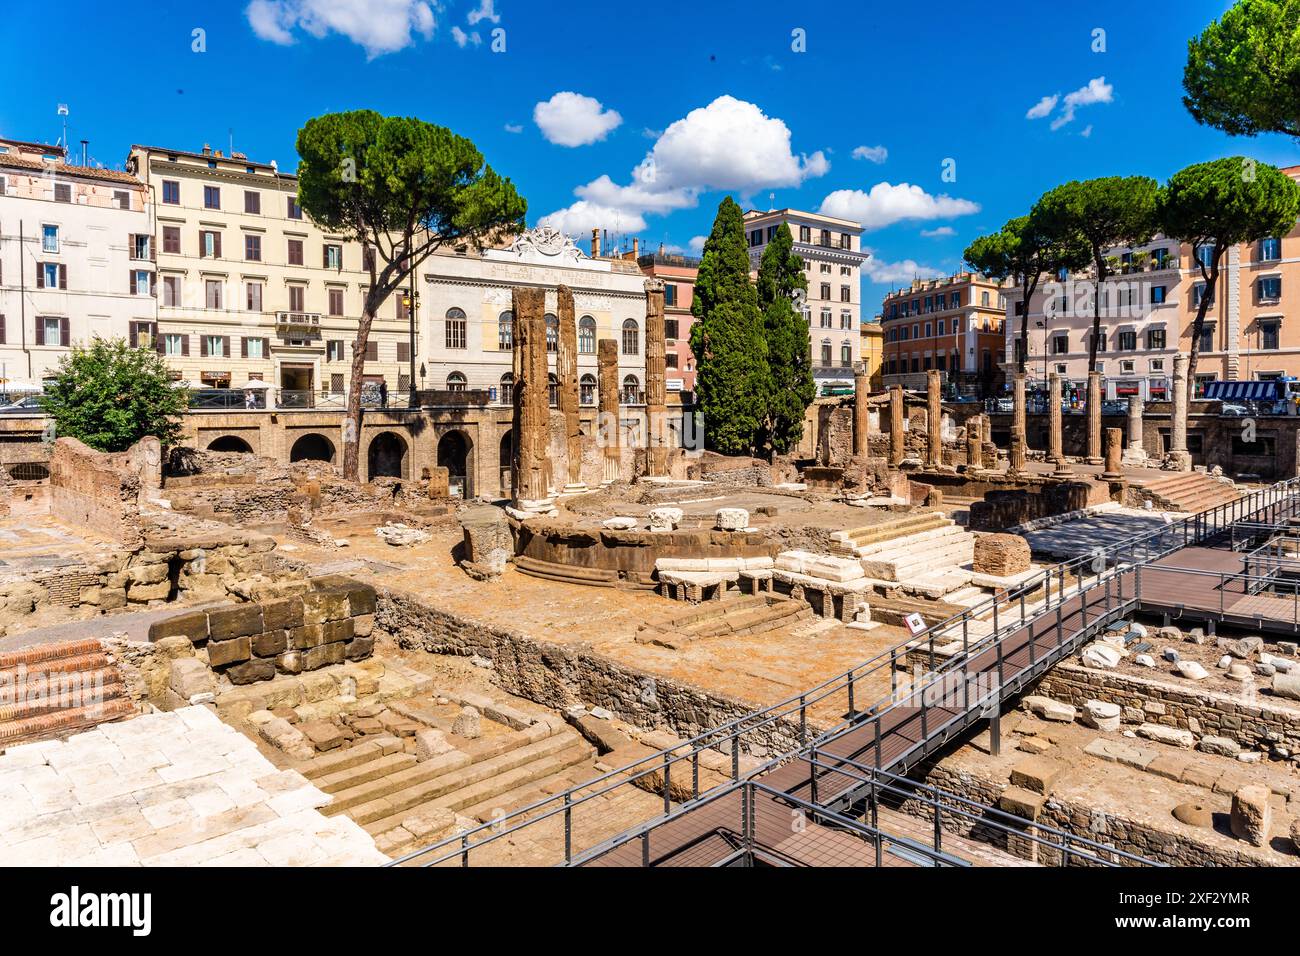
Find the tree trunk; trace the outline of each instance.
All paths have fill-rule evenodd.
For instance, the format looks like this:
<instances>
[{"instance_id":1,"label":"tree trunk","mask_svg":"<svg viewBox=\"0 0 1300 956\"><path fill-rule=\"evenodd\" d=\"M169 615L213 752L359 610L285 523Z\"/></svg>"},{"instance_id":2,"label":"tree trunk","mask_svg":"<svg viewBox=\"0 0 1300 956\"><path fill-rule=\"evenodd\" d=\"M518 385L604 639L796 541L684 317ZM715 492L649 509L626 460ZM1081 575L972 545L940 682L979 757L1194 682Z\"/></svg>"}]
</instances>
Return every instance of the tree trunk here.
<instances>
[{"instance_id":1,"label":"tree trunk","mask_svg":"<svg viewBox=\"0 0 1300 956\"><path fill-rule=\"evenodd\" d=\"M361 396L368 339L376 312L375 291L373 286L367 295L354 343L346 413L343 432L343 452L342 475L345 479L359 481L359 452L362 418Z\"/></svg>"},{"instance_id":2,"label":"tree trunk","mask_svg":"<svg viewBox=\"0 0 1300 956\"><path fill-rule=\"evenodd\" d=\"M1195 372L1199 358L1200 342L1206 316L1210 302L1213 300L1219 274L1220 261L1223 252L1216 243L1210 269L1207 275L1204 265L1200 266L1202 274L1206 281L1206 288L1201 300L1192 328L1192 339L1189 354L1186 388L1189 408L1195 393ZM1192 253L1195 255L1195 246Z\"/></svg>"}]
</instances>

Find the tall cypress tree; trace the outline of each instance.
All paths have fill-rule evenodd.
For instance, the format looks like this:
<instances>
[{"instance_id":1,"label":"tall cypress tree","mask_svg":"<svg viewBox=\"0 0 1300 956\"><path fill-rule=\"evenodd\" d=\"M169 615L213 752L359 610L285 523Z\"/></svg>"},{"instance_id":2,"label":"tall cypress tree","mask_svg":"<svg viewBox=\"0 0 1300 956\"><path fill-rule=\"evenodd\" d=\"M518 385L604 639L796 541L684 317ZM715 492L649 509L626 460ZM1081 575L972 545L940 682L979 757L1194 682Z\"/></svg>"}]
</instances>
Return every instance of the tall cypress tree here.
<instances>
[{"instance_id":1,"label":"tall cypress tree","mask_svg":"<svg viewBox=\"0 0 1300 956\"><path fill-rule=\"evenodd\" d=\"M692 310L695 319L689 340L696 360L696 388L707 447L724 454L752 453L765 418L767 397L768 361L762 314L759 308L756 290L750 280L742 210L730 196L721 202L711 232L705 244L695 286Z\"/></svg>"},{"instance_id":2,"label":"tall cypress tree","mask_svg":"<svg viewBox=\"0 0 1300 956\"><path fill-rule=\"evenodd\" d=\"M782 223L763 254L758 274L757 291L759 305L762 311L768 351L768 381L767 412L760 438L763 445L778 453L785 453L802 438L805 412L815 397L815 384L813 379L809 323L795 307L794 297L801 290L806 291L808 286L803 259L793 252L793 238L788 224Z\"/></svg>"}]
</instances>

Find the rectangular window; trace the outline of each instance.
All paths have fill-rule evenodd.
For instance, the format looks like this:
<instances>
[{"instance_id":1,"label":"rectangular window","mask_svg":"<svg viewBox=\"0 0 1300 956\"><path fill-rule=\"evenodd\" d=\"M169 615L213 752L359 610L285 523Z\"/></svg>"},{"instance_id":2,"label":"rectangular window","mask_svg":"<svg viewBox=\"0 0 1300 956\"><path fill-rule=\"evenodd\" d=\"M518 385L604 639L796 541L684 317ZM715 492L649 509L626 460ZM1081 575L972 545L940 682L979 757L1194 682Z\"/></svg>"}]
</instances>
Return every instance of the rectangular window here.
<instances>
[{"instance_id":1,"label":"rectangular window","mask_svg":"<svg viewBox=\"0 0 1300 956\"><path fill-rule=\"evenodd\" d=\"M1151 350L1163 350L1166 346L1166 333L1164 329L1152 329L1147 332L1147 347Z\"/></svg>"},{"instance_id":2,"label":"rectangular window","mask_svg":"<svg viewBox=\"0 0 1300 956\"><path fill-rule=\"evenodd\" d=\"M1260 322L1261 338L1261 349L1270 351L1278 350L1280 346L1280 322Z\"/></svg>"},{"instance_id":3,"label":"rectangular window","mask_svg":"<svg viewBox=\"0 0 1300 956\"><path fill-rule=\"evenodd\" d=\"M178 357L187 353L186 343L186 336L175 333L168 333L163 336L163 350L165 355L174 357Z\"/></svg>"},{"instance_id":4,"label":"rectangular window","mask_svg":"<svg viewBox=\"0 0 1300 956\"><path fill-rule=\"evenodd\" d=\"M799 241L802 243L811 243L811 227L801 225L799 228Z\"/></svg>"},{"instance_id":5,"label":"rectangular window","mask_svg":"<svg viewBox=\"0 0 1300 956\"><path fill-rule=\"evenodd\" d=\"M847 285L842 285L840 288L840 302L851 302L851 287Z\"/></svg>"},{"instance_id":6,"label":"rectangular window","mask_svg":"<svg viewBox=\"0 0 1300 956\"><path fill-rule=\"evenodd\" d=\"M178 181L164 180L162 183L162 203L172 205L180 205L180 185Z\"/></svg>"},{"instance_id":7,"label":"rectangular window","mask_svg":"<svg viewBox=\"0 0 1300 956\"><path fill-rule=\"evenodd\" d=\"M1214 351L1214 330L1213 326L1207 325L1202 328L1199 350L1202 353L1208 353Z\"/></svg>"},{"instance_id":8,"label":"rectangular window","mask_svg":"<svg viewBox=\"0 0 1300 956\"><path fill-rule=\"evenodd\" d=\"M301 207L294 196L287 197L287 218L297 220L301 220L303 216Z\"/></svg>"},{"instance_id":9,"label":"rectangular window","mask_svg":"<svg viewBox=\"0 0 1300 956\"><path fill-rule=\"evenodd\" d=\"M221 258L221 233L214 231L205 230L200 232L200 258Z\"/></svg>"},{"instance_id":10,"label":"rectangular window","mask_svg":"<svg viewBox=\"0 0 1300 956\"><path fill-rule=\"evenodd\" d=\"M675 306L677 303L677 286L672 283L666 283L664 291L665 293L665 306Z\"/></svg>"},{"instance_id":11,"label":"rectangular window","mask_svg":"<svg viewBox=\"0 0 1300 956\"><path fill-rule=\"evenodd\" d=\"M1118 337L1118 347L1120 351L1132 351L1136 350L1136 332L1131 330L1124 330L1119 332Z\"/></svg>"},{"instance_id":12,"label":"rectangular window","mask_svg":"<svg viewBox=\"0 0 1300 956\"><path fill-rule=\"evenodd\" d=\"M343 361L344 345L344 340L328 340L326 344L326 357L329 362Z\"/></svg>"},{"instance_id":13,"label":"rectangular window","mask_svg":"<svg viewBox=\"0 0 1300 956\"><path fill-rule=\"evenodd\" d=\"M332 316L342 316L344 308L344 290L340 288L330 288L328 291L328 314Z\"/></svg>"},{"instance_id":14,"label":"rectangular window","mask_svg":"<svg viewBox=\"0 0 1300 956\"><path fill-rule=\"evenodd\" d=\"M152 274L146 270L134 270L131 274L131 290L134 295L149 295L152 291Z\"/></svg>"},{"instance_id":15,"label":"rectangular window","mask_svg":"<svg viewBox=\"0 0 1300 956\"><path fill-rule=\"evenodd\" d=\"M261 359L265 357L264 352L264 339L259 337L255 338L244 337L243 344L244 357L251 359Z\"/></svg>"},{"instance_id":16,"label":"rectangular window","mask_svg":"<svg viewBox=\"0 0 1300 956\"><path fill-rule=\"evenodd\" d=\"M396 344L396 358L399 363L410 363L410 341L398 341Z\"/></svg>"},{"instance_id":17,"label":"rectangular window","mask_svg":"<svg viewBox=\"0 0 1300 956\"><path fill-rule=\"evenodd\" d=\"M326 244L324 248L323 262L324 268L339 271L342 269L342 246L335 244Z\"/></svg>"},{"instance_id":18,"label":"rectangular window","mask_svg":"<svg viewBox=\"0 0 1300 956\"><path fill-rule=\"evenodd\" d=\"M1068 351L1068 337L1063 335L1058 335L1053 337L1051 341L1053 354L1066 354Z\"/></svg>"},{"instance_id":19,"label":"rectangular window","mask_svg":"<svg viewBox=\"0 0 1300 956\"><path fill-rule=\"evenodd\" d=\"M205 357L225 357L225 337L217 335L203 335L204 351Z\"/></svg>"},{"instance_id":20,"label":"rectangular window","mask_svg":"<svg viewBox=\"0 0 1300 956\"><path fill-rule=\"evenodd\" d=\"M71 185L64 183L56 183L54 190L55 202L70 203L72 200Z\"/></svg>"},{"instance_id":21,"label":"rectangular window","mask_svg":"<svg viewBox=\"0 0 1300 956\"><path fill-rule=\"evenodd\" d=\"M287 260L289 265L295 265L300 266L304 264L303 243L302 239L289 239L287 247Z\"/></svg>"},{"instance_id":22,"label":"rectangular window","mask_svg":"<svg viewBox=\"0 0 1300 956\"><path fill-rule=\"evenodd\" d=\"M1208 297L1209 301L1209 306L1213 306L1214 300L1212 295L1207 296L1206 288L1206 282L1199 282L1193 285L1192 294L1192 305L1198 308L1202 301Z\"/></svg>"},{"instance_id":23,"label":"rectangular window","mask_svg":"<svg viewBox=\"0 0 1300 956\"><path fill-rule=\"evenodd\" d=\"M1269 277L1263 277L1258 280L1258 296L1260 302L1275 302L1280 300L1281 294L1282 280L1280 276L1273 276Z\"/></svg>"},{"instance_id":24,"label":"rectangular window","mask_svg":"<svg viewBox=\"0 0 1300 956\"><path fill-rule=\"evenodd\" d=\"M180 254L181 250L181 243L180 228L177 226L162 226L163 240L163 252L169 254Z\"/></svg>"},{"instance_id":25,"label":"rectangular window","mask_svg":"<svg viewBox=\"0 0 1300 956\"><path fill-rule=\"evenodd\" d=\"M204 186L204 207L208 209L220 209L220 188L213 186Z\"/></svg>"},{"instance_id":26,"label":"rectangular window","mask_svg":"<svg viewBox=\"0 0 1300 956\"><path fill-rule=\"evenodd\" d=\"M248 261L261 261L262 257L261 242L261 236L257 235L245 235L245 259Z\"/></svg>"},{"instance_id":27,"label":"rectangular window","mask_svg":"<svg viewBox=\"0 0 1300 956\"><path fill-rule=\"evenodd\" d=\"M396 304L396 318L399 320L406 320L410 318L410 303L409 294L404 290L398 290L397 294L394 296Z\"/></svg>"},{"instance_id":28,"label":"rectangular window","mask_svg":"<svg viewBox=\"0 0 1300 956\"><path fill-rule=\"evenodd\" d=\"M260 203L260 193L255 191L245 191L244 196L244 212L247 214L260 214L261 210Z\"/></svg>"},{"instance_id":29,"label":"rectangular window","mask_svg":"<svg viewBox=\"0 0 1300 956\"><path fill-rule=\"evenodd\" d=\"M1167 286L1153 286L1151 289L1151 295L1150 300L1152 304L1162 304L1166 302L1167 298Z\"/></svg>"},{"instance_id":30,"label":"rectangular window","mask_svg":"<svg viewBox=\"0 0 1300 956\"><path fill-rule=\"evenodd\" d=\"M180 276L167 275L163 277L163 306L176 307L180 305Z\"/></svg>"},{"instance_id":31,"label":"rectangular window","mask_svg":"<svg viewBox=\"0 0 1300 956\"><path fill-rule=\"evenodd\" d=\"M205 307L209 309L222 309L222 283L218 280L205 280Z\"/></svg>"},{"instance_id":32,"label":"rectangular window","mask_svg":"<svg viewBox=\"0 0 1300 956\"><path fill-rule=\"evenodd\" d=\"M1281 244L1279 239L1272 237L1261 240L1259 248L1259 261L1276 261L1281 259Z\"/></svg>"},{"instance_id":33,"label":"rectangular window","mask_svg":"<svg viewBox=\"0 0 1300 956\"><path fill-rule=\"evenodd\" d=\"M669 340L674 340L678 338L679 330L679 324L677 319L664 319L665 333L665 338Z\"/></svg>"},{"instance_id":34,"label":"rectangular window","mask_svg":"<svg viewBox=\"0 0 1300 956\"><path fill-rule=\"evenodd\" d=\"M378 361L378 341L368 341L366 347L365 360L372 362Z\"/></svg>"},{"instance_id":35,"label":"rectangular window","mask_svg":"<svg viewBox=\"0 0 1300 956\"><path fill-rule=\"evenodd\" d=\"M246 285L246 310L253 312L258 312L262 311L263 294L263 287L261 282L248 282Z\"/></svg>"},{"instance_id":36,"label":"rectangular window","mask_svg":"<svg viewBox=\"0 0 1300 956\"><path fill-rule=\"evenodd\" d=\"M47 225L42 226L42 248L44 252L51 253L59 253L59 227L56 225Z\"/></svg>"},{"instance_id":37,"label":"rectangular window","mask_svg":"<svg viewBox=\"0 0 1300 956\"><path fill-rule=\"evenodd\" d=\"M294 312L305 312L305 287L298 285L288 285L289 311Z\"/></svg>"}]
</instances>

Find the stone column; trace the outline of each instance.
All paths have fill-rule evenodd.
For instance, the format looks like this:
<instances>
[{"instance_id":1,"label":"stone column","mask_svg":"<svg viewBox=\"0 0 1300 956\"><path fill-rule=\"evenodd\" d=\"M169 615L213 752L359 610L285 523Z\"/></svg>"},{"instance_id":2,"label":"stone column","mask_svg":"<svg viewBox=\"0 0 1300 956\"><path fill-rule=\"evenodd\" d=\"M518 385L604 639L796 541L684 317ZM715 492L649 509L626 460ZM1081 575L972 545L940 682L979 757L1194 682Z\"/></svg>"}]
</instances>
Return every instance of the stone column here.
<instances>
[{"instance_id":1,"label":"stone column","mask_svg":"<svg viewBox=\"0 0 1300 956\"><path fill-rule=\"evenodd\" d=\"M1122 459L1125 464L1142 464L1147 457L1144 448L1143 425L1143 403L1140 395L1133 395L1128 398L1127 445L1123 452Z\"/></svg>"},{"instance_id":2,"label":"stone column","mask_svg":"<svg viewBox=\"0 0 1300 956\"><path fill-rule=\"evenodd\" d=\"M1122 430L1118 428L1106 428L1105 433L1105 465L1102 477L1109 480L1120 480L1124 477L1121 468L1122 438Z\"/></svg>"},{"instance_id":3,"label":"stone column","mask_svg":"<svg viewBox=\"0 0 1300 956\"><path fill-rule=\"evenodd\" d=\"M1091 371L1088 376L1087 391L1087 464L1096 465L1103 463L1101 441L1102 437L1101 420L1102 405L1101 372Z\"/></svg>"},{"instance_id":4,"label":"stone column","mask_svg":"<svg viewBox=\"0 0 1300 956\"><path fill-rule=\"evenodd\" d=\"M621 429L619 415L618 346L616 339L601 339L598 344L599 433L603 450L603 465L602 484L607 485L619 479L621 471Z\"/></svg>"},{"instance_id":5,"label":"stone column","mask_svg":"<svg viewBox=\"0 0 1300 956\"><path fill-rule=\"evenodd\" d=\"M869 398L870 383L864 364L859 364L855 369L854 385L853 456L858 459L866 459L869 455L870 413Z\"/></svg>"},{"instance_id":6,"label":"stone column","mask_svg":"<svg viewBox=\"0 0 1300 956\"><path fill-rule=\"evenodd\" d=\"M669 452L666 415L666 343L664 319L665 285L663 279L649 278L644 283L646 299L645 346L646 370L646 406L648 437L647 471L649 477L667 477Z\"/></svg>"},{"instance_id":7,"label":"stone column","mask_svg":"<svg viewBox=\"0 0 1300 956\"><path fill-rule=\"evenodd\" d=\"M940 467L943 463L941 387L940 372L932 369L927 372L927 464L932 467Z\"/></svg>"},{"instance_id":8,"label":"stone column","mask_svg":"<svg viewBox=\"0 0 1300 956\"><path fill-rule=\"evenodd\" d=\"M1023 372L1017 372L1013 377L1013 414L1011 434L1011 445L1009 459L1009 472L1015 476L1024 472L1025 466L1026 434L1026 418L1025 377Z\"/></svg>"},{"instance_id":9,"label":"stone column","mask_svg":"<svg viewBox=\"0 0 1300 956\"><path fill-rule=\"evenodd\" d=\"M981 415L976 415L967 420L966 427L967 464L968 469L978 469L983 467L982 425L982 419Z\"/></svg>"},{"instance_id":10,"label":"stone column","mask_svg":"<svg viewBox=\"0 0 1300 956\"><path fill-rule=\"evenodd\" d=\"M538 288L518 288L513 291L514 332L514 359L513 422L514 454L512 465L515 509L531 515L555 513L554 504L548 493L551 481L548 452L549 436L548 370L546 344L545 290Z\"/></svg>"},{"instance_id":11,"label":"stone column","mask_svg":"<svg viewBox=\"0 0 1300 956\"><path fill-rule=\"evenodd\" d=\"M1171 428L1170 450L1167 457L1170 463L1179 471L1191 471L1191 456L1187 449L1187 418L1188 414L1187 375L1188 357L1184 354L1180 353L1174 356L1172 389L1173 393L1173 414Z\"/></svg>"},{"instance_id":12,"label":"stone column","mask_svg":"<svg viewBox=\"0 0 1300 956\"><path fill-rule=\"evenodd\" d=\"M582 446L579 413L580 402L577 363L577 345L574 297L571 289L562 284L557 287L558 338L556 360L559 405L565 421L567 478L563 491L567 494L581 493L587 489L581 480Z\"/></svg>"},{"instance_id":13,"label":"stone column","mask_svg":"<svg viewBox=\"0 0 1300 956\"><path fill-rule=\"evenodd\" d=\"M1063 420L1061 403L1062 399L1062 384L1059 374L1050 372L1048 401L1049 407L1049 439L1048 460L1055 465L1055 474L1064 476L1071 474L1063 449Z\"/></svg>"},{"instance_id":14,"label":"stone column","mask_svg":"<svg viewBox=\"0 0 1300 956\"><path fill-rule=\"evenodd\" d=\"M904 403L902 386L894 385L890 387L890 448L889 461L891 465L898 466L902 461L905 455L904 410Z\"/></svg>"}]
</instances>

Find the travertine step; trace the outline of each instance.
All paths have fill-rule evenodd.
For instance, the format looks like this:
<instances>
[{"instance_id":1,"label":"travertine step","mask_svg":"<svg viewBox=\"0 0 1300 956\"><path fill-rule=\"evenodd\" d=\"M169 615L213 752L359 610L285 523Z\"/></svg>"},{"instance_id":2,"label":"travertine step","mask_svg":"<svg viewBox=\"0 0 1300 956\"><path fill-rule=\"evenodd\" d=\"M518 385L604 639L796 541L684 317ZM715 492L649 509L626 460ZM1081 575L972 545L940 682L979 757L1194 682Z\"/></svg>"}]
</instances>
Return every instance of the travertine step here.
<instances>
[{"instance_id":1,"label":"travertine step","mask_svg":"<svg viewBox=\"0 0 1300 956\"><path fill-rule=\"evenodd\" d=\"M98 706L70 708L25 718L0 724L0 747L6 747L67 731L88 727L129 716L135 713L135 708L130 700L123 698L110 699Z\"/></svg>"},{"instance_id":2,"label":"travertine step","mask_svg":"<svg viewBox=\"0 0 1300 956\"><path fill-rule=\"evenodd\" d=\"M415 765L417 761L415 755L402 752L396 752L391 754L378 756L358 765L316 778L312 781L317 787L326 793L334 794L387 776Z\"/></svg>"},{"instance_id":3,"label":"travertine step","mask_svg":"<svg viewBox=\"0 0 1300 956\"><path fill-rule=\"evenodd\" d=\"M858 548L868 545L888 541L922 531L952 523L951 519L938 512L927 512L876 524L834 533L832 537Z\"/></svg>"},{"instance_id":4,"label":"travertine step","mask_svg":"<svg viewBox=\"0 0 1300 956\"><path fill-rule=\"evenodd\" d=\"M558 771L590 759L595 751L580 738L575 738L566 748L548 757L494 776L441 797L433 801L434 806L459 811L486 801L499 800L500 796L520 787L533 783L552 775ZM502 810L508 809L501 803Z\"/></svg>"},{"instance_id":5,"label":"travertine step","mask_svg":"<svg viewBox=\"0 0 1300 956\"><path fill-rule=\"evenodd\" d=\"M951 519L947 519L945 524L900 537L865 545L857 549L857 556L862 558L883 559L887 560L894 554L910 552L918 547L950 537L967 533L962 527L956 524Z\"/></svg>"}]
</instances>

